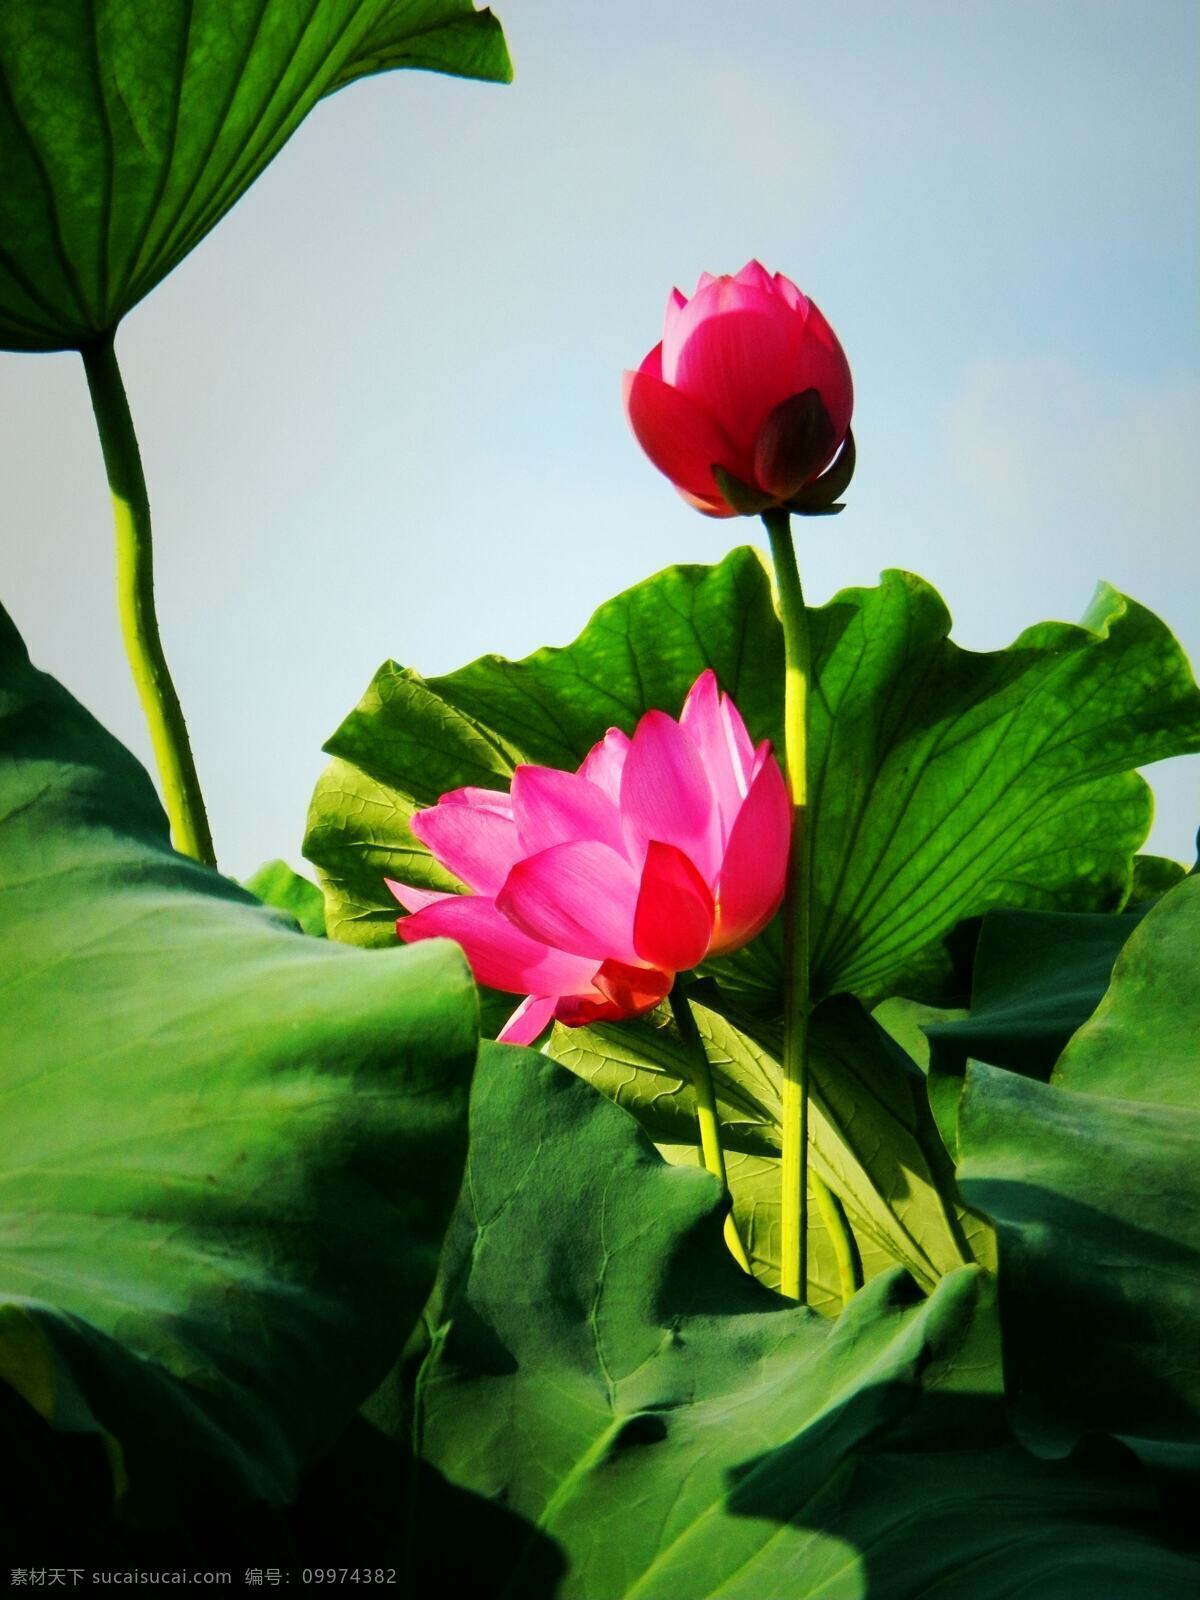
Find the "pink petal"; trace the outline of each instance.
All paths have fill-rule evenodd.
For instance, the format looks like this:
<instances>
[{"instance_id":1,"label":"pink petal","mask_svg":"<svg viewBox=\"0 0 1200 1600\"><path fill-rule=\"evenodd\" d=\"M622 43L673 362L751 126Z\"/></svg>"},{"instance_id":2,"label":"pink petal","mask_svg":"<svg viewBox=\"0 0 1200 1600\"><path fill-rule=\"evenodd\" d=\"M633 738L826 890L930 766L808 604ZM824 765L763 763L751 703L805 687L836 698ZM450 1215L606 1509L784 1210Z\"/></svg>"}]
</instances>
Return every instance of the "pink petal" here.
<instances>
[{"instance_id":1,"label":"pink petal","mask_svg":"<svg viewBox=\"0 0 1200 1600\"><path fill-rule=\"evenodd\" d=\"M729 698L720 694L715 673L709 668L696 681L689 693L680 717L680 724L697 748L714 793L721 821L722 846L748 790L739 750L732 737L733 727L726 705ZM734 708L732 714L752 757L752 749L738 713Z\"/></svg>"},{"instance_id":2,"label":"pink petal","mask_svg":"<svg viewBox=\"0 0 1200 1600\"><path fill-rule=\"evenodd\" d=\"M531 1045L550 1024L553 1019L556 1001L554 997L537 997L530 994L514 1011L497 1037L498 1041L519 1045Z\"/></svg>"},{"instance_id":3,"label":"pink petal","mask_svg":"<svg viewBox=\"0 0 1200 1600\"><path fill-rule=\"evenodd\" d=\"M792 809L783 777L776 760L766 758L735 821L728 843L717 889L717 926L710 953L722 954L742 946L763 929L776 912L784 894L791 833Z\"/></svg>"},{"instance_id":4,"label":"pink petal","mask_svg":"<svg viewBox=\"0 0 1200 1600\"><path fill-rule=\"evenodd\" d=\"M664 339L662 358L663 379L706 411L729 436L743 461L752 458L754 440L768 413L799 389L797 353L805 325L798 313L773 294L732 280L723 280L694 297L680 314L669 339ZM752 471L731 469L745 482L753 482Z\"/></svg>"},{"instance_id":5,"label":"pink petal","mask_svg":"<svg viewBox=\"0 0 1200 1600\"><path fill-rule=\"evenodd\" d=\"M714 462L741 476L749 470L725 432L700 405L648 372L624 373L623 395L626 413L637 440L653 464L679 488L708 503L721 504L722 499L711 470Z\"/></svg>"},{"instance_id":6,"label":"pink petal","mask_svg":"<svg viewBox=\"0 0 1200 1600\"><path fill-rule=\"evenodd\" d=\"M556 948L600 961L610 957L629 964L637 961L632 935L639 879L628 860L609 845L587 840L556 845L515 864L496 900L499 910L532 938Z\"/></svg>"},{"instance_id":7,"label":"pink petal","mask_svg":"<svg viewBox=\"0 0 1200 1600\"><path fill-rule=\"evenodd\" d=\"M454 894L426 890L404 884L385 877L384 882L396 900L409 912L417 912L444 899L457 898Z\"/></svg>"},{"instance_id":8,"label":"pink petal","mask_svg":"<svg viewBox=\"0 0 1200 1600\"><path fill-rule=\"evenodd\" d=\"M619 802L621 774L630 745L629 737L620 729L610 728L599 742L592 747L579 769L579 774L606 794L615 802Z\"/></svg>"},{"instance_id":9,"label":"pink petal","mask_svg":"<svg viewBox=\"0 0 1200 1600\"><path fill-rule=\"evenodd\" d=\"M807 314L809 303L807 299L794 282L781 273L776 273L773 280L775 292L792 308Z\"/></svg>"},{"instance_id":10,"label":"pink petal","mask_svg":"<svg viewBox=\"0 0 1200 1600\"><path fill-rule=\"evenodd\" d=\"M634 945L640 958L655 967L671 972L691 969L703 960L713 933L714 903L712 894L690 859L674 846L652 841L647 852L634 921Z\"/></svg>"},{"instance_id":11,"label":"pink petal","mask_svg":"<svg viewBox=\"0 0 1200 1600\"><path fill-rule=\"evenodd\" d=\"M673 288L669 297L664 318L664 329L668 330L672 328L679 313L687 303L687 299L678 288ZM661 376L661 344L657 347L659 354L659 363L656 375Z\"/></svg>"},{"instance_id":12,"label":"pink petal","mask_svg":"<svg viewBox=\"0 0 1200 1600\"><path fill-rule=\"evenodd\" d=\"M623 841L619 811L615 800L583 776L551 768L524 765L518 767L513 778L512 791L517 832L522 856L530 856L556 845L576 840L595 839L623 853Z\"/></svg>"},{"instance_id":13,"label":"pink petal","mask_svg":"<svg viewBox=\"0 0 1200 1600\"><path fill-rule=\"evenodd\" d=\"M467 805L490 811L509 818L513 815L511 796L508 792L471 786L467 786L443 794L438 800L438 805Z\"/></svg>"},{"instance_id":14,"label":"pink petal","mask_svg":"<svg viewBox=\"0 0 1200 1600\"><path fill-rule=\"evenodd\" d=\"M697 747L677 722L663 711L648 711L638 723L623 770L620 805L627 845L633 860L641 863L651 840L673 845L688 855L708 884L714 883L721 856L721 824L716 799Z\"/></svg>"},{"instance_id":15,"label":"pink petal","mask_svg":"<svg viewBox=\"0 0 1200 1600\"><path fill-rule=\"evenodd\" d=\"M754 777L764 761L771 755L770 741L764 741L756 751L739 711L729 695L724 693L721 698L721 707L726 737L741 794L745 796Z\"/></svg>"},{"instance_id":16,"label":"pink petal","mask_svg":"<svg viewBox=\"0 0 1200 1600\"><path fill-rule=\"evenodd\" d=\"M751 259L734 277L734 281L773 294L775 290L775 281L757 259Z\"/></svg>"},{"instance_id":17,"label":"pink petal","mask_svg":"<svg viewBox=\"0 0 1200 1600\"><path fill-rule=\"evenodd\" d=\"M757 748L750 750L747 772L747 794L750 786L768 761L773 759L773 753L770 741L763 741Z\"/></svg>"},{"instance_id":18,"label":"pink petal","mask_svg":"<svg viewBox=\"0 0 1200 1600\"><path fill-rule=\"evenodd\" d=\"M715 671L708 667L697 677L687 695L679 721L681 726L690 734L699 747L702 741L696 735L719 716L720 691Z\"/></svg>"},{"instance_id":19,"label":"pink petal","mask_svg":"<svg viewBox=\"0 0 1200 1600\"><path fill-rule=\"evenodd\" d=\"M579 959L531 938L506 919L491 900L483 896L455 895L397 922L397 934L405 943L443 936L461 944L477 981L485 986L520 994L556 995L590 989L597 962Z\"/></svg>"},{"instance_id":20,"label":"pink petal","mask_svg":"<svg viewBox=\"0 0 1200 1600\"><path fill-rule=\"evenodd\" d=\"M437 806L415 813L411 821L412 831L447 869L471 888L485 895L494 894L503 883L520 850L515 822L499 811L468 803L440 802Z\"/></svg>"},{"instance_id":21,"label":"pink petal","mask_svg":"<svg viewBox=\"0 0 1200 1600\"><path fill-rule=\"evenodd\" d=\"M703 270L700 275L698 280L696 294L721 280L717 277Z\"/></svg>"}]
</instances>

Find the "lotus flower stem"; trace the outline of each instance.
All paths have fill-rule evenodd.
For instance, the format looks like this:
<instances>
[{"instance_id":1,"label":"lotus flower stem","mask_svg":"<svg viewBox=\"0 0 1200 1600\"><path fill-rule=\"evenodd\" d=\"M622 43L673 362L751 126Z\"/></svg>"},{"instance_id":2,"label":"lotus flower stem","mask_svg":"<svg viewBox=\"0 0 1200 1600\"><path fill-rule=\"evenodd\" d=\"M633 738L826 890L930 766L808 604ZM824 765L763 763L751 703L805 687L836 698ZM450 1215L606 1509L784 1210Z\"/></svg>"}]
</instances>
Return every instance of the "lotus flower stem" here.
<instances>
[{"instance_id":1,"label":"lotus flower stem","mask_svg":"<svg viewBox=\"0 0 1200 1600\"><path fill-rule=\"evenodd\" d=\"M793 810L790 863L784 904L785 970L782 1129L781 1293L803 1303L807 1296L808 1166L808 1028L810 1005L809 894L807 805L808 688L810 673L810 646L806 611L790 528L790 515L785 509L770 509L761 515L770 539L785 652L784 757Z\"/></svg>"},{"instance_id":2,"label":"lotus flower stem","mask_svg":"<svg viewBox=\"0 0 1200 1600\"><path fill-rule=\"evenodd\" d=\"M671 1011L690 1061L692 1083L696 1100L703 1161L707 1170L718 1179L728 1197L729 1189L711 1069L682 979L677 978L668 995ZM725 1238L729 1249L744 1271L751 1272L749 1260L731 1211L725 1218Z\"/></svg>"},{"instance_id":3,"label":"lotus flower stem","mask_svg":"<svg viewBox=\"0 0 1200 1600\"><path fill-rule=\"evenodd\" d=\"M113 502L115 527L118 607L126 652L150 733L175 848L209 866L216 862L205 809L181 707L162 648L154 602L151 518L140 453L111 335L83 348L82 354Z\"/></svg>"}]
</instances>

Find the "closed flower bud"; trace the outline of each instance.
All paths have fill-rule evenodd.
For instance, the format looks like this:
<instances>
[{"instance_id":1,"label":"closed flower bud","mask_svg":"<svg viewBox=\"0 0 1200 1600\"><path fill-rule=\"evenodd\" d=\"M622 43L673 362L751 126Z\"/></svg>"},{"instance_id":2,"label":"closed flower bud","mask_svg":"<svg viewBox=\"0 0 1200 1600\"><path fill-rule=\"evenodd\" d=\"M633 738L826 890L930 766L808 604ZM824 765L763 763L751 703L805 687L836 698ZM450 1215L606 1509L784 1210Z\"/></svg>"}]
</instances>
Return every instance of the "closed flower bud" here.
<instances>
[{"instance_id":1,"label":"closed flower bud","mask_svg":"<svg viewBox=\"0 0 1200 1600\"><path fill-rule=\"evenodd\" d=\"M675 289L668 303L663 338L635 372L625 373L624 401L631 426L644 451L691 505L712 516L753 515L776 505L808 513L828 510L849 481L854 459L850 422L853 404L852 378L842 347L818 308L788 279L752 261L735 276L702 276L690 301Z\"/></svg>"}]
</instances>

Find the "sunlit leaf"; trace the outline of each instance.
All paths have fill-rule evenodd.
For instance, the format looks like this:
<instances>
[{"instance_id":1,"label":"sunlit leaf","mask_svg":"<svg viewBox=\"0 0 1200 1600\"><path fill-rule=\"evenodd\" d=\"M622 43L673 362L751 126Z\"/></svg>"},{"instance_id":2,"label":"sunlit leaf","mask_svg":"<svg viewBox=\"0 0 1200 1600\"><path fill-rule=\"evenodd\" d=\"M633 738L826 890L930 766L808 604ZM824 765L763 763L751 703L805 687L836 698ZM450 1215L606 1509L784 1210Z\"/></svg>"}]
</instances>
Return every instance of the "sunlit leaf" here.
<instances>
[{"instance_id":1,"label":"sunlit leaf","mask_svg":"<svg viewBox=\"0 0 1200 1600\"><path fill-rule=\"evenodd\" d=\"M315 937L325 937L324 898L316 885L296 872L286 862L277 859L264 864L244 883L244 887L263 903L288 913L305 932Z\"/></svg>"},{"instance_id":2,"label":"sunlit leaf","mask_svg":"<svg viewBox=\"0 0 1200 1600\"><path fill-rule=\"evenodd\" d=\"M1102 587L1082 627L1050 622L1028 630L1007 650L978 655L951 644L947 611L932 588L908 574L889 572L877 588L849 590L810 612L814 662L810 817L813 999L820 1002L813 1046L814 1167L843 1202L862 1247L886 1250L928 1287L967 1259L992 1260L990 1230L963 1209L918 1068L862 1010L893 998L941 1007L964 1000L979 918L995 907L1102 914L1117 911L1130 895L1133 857L1150 823L1151 799L1138 765L1200 747L1200 695L1176 640L1147 610ZM782 655L767 571L755 551L738 550L716 567L673 567L602 606L575 643L512 662L488 656L440 679L387 663L326 747L334 758L313 798L306 852L321 874L331 935L356 943L392 943L396 911L385 877L446 891L460 887L414 837L408 819L447 790L470 784L504 788L522 760L573 769L610 725L630 731L647 708L676 714L698 673L710 666L741 709L753 736L779 739ZM779 920L750 945L704 969L717 984L707 1003L763 1049L770 1064L751 1080L736 1078L737 1053L718 1047L714 1067L728 1147L765 1158L778 1148L778 1067L784 966ZM672 1037L643 1022L574 1038L559 1028L549 1048L632 1111L660 1143L693 1143L697 1133L685 1074L662 1058Z\"/></svg>"},{"instance_id":3,"label":"sunlit leaf","mask_svg":"<svg viewBox=\"0 0 1200 1600\"><path fill-rule=\"evenodd\" d=\"M1185 657L1165 626L1139 605L1102 587L1082 627L1050 622L1027 630L1008 650L979 654L952 645L946 608L931 587L909 574L889 572L876 589L849 589L810 613L817 683L812 712L813 971L816 997L850 991L870 1005L894 993L939 1004L966 997L951 938L957 926L995 906L1087 911L1118 910L1130 892L1132 859L1149 826L1152 801L1136 766L1200 748L1200 698ZM610 725L630 731L647 708L677 714L691 682L708 666L734 697L755 738L779 738L782 685L781 648L767 573L755 551L738 550L718 566L671 568L602 606L576 642L513 663L491 655L434 680L388 662L326 747L334 758L314 796L305 851L323 875L331 935L360 943L390 943L395 912L384 875L439 889L457 887L410 833L411 812L464 783L503 788L520 760L574 768ZM742 1005L767 1015L780 1015L781 942L774 927L747 949L711 968Z\"/></svg>"},{"instance_id":4,"label":"sunlit leaf","mask_svg":"<svg viewBox=\"0 0 1200 1600\"><path fill-rule=\"evenodd\" d=\"M962 1211L951 1170L928 1108L921 1073L854 1001L843 998L818 1008L812 1023L810 1070L810 1156L817 1175L841 1198L863 1252L905 1265L921 1285L931 1288L941 1276L975 1259L989 1265L993 1258L989 1229ZM546 1047L551 1054L633 1114L659 1144L696 1144L698 1131L686 1051L673 1026L644 1020L574 1029L556 1027ZM778 1156L783 1142L778 1029L757 1039L711 1008L696 1003L694 1013L710 1064L726 1149L754 1159L745 1172L752 1185L734 1203L767 1205L773 1169L776 1195L780 1187ZM765 1231L758 1247L768 1281L779 1263ZM817 1284L824 1292L828 1273Z\"/></svg>"},{"instance_id":5,"label":"sunlit leaf","mask_svg":"<svg viewBox=\"0 0 1200 1600\"><path fill-rule=\"evenodd\" d=\"M756 1279L770 1289L778 1289L781 1281L781 1179L779 1158L758 1156L732 1150L726 1153L727 1174L735 1222ZM806 1303L824 1316L837 1317L845 1306L836 1253L814 1193L810 1191L808 1211L807 1292ZM895 1256L865 1236L855 1236L851 1251L864 1283L895 1267ZM697 1166L700 1152L694 1145L659 1145L658 1150L668 1160L678 1165Z\"/></svg>"}]
</instances>

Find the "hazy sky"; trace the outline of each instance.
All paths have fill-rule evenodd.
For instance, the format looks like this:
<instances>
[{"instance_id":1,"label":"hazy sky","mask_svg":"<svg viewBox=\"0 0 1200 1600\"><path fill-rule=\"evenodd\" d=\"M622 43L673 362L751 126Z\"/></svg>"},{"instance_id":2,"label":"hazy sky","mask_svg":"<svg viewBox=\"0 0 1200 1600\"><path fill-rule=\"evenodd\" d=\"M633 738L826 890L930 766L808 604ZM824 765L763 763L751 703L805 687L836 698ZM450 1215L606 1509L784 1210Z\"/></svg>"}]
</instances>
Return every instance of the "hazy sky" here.
<instances>
[{"instance_id":1,"label":"hazy sky","mask_svg":"<svg viewBox=\"0 0 1200 1600\"><path fill-rule=\"evenodd\" d=\"M600 600L670 562L715 560L758 525L711 522L686 508L633 445L619 403L620 374L657 340L667 289L760 258L810 291L838 331L855 372L859 469L842 517L800 526L810 601L899 565L924 574L947 598L961 644L999 648L1034 620L1079 618L1101 576L1160 612L1199 660L1200 130L1193 0L841 0L835 5L792 0L496 0L517 70L509 89L403 72L357 84L322 105L230 217L129 319L117 338L155 508L161 624L190 725L222 866L240 876L274 854L298 861L306 807L328 736L386 657L435 673L492 649L511 655L572 638ZM0 355L0 466L5 484L0 591L36 656L140 754L149 750L116 630L108 501L79 358ZM1154 848L1188 860L1200 806L1200 759L1157 767Z\"/></svg>"}]
</instances>

